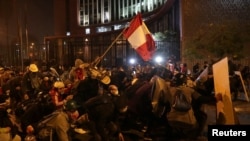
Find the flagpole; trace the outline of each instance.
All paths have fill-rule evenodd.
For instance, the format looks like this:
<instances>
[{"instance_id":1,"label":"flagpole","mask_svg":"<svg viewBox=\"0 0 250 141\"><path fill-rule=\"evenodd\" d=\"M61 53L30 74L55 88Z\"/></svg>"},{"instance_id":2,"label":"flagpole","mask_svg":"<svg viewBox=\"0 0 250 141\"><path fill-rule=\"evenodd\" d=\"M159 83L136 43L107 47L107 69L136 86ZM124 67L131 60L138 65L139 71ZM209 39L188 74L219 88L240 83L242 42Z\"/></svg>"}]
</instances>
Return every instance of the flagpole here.
<instances>
[{"instance_id":1,"label":"flagpole","mask_svg":"<svg viewBox=\"0 0 250 141\"><path fill-rule=\"evenodd\" d=\"M113 46L123 33L126 29L125 27L122 31L111 44L100 57L99 57L92 63L90 64L94 64L93 65L95 68L100 62L102 58L103 60L103 58L107 53Z\"/></svg>"}]
</instances>

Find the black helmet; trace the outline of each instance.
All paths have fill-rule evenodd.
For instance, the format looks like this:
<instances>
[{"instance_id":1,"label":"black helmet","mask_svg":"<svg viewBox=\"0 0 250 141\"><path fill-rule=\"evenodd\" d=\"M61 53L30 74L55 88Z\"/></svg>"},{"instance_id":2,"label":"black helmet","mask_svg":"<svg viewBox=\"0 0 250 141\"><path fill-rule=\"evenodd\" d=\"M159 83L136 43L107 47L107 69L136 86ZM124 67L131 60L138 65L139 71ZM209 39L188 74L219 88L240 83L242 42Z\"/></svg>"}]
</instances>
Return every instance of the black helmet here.
<instances>
[{"instance_id":1,"label":"black helmet","mask_svg":"<svg viewBox=\"0 0 250 141\"><path fill-rule=\"evenodd\" d=\"M186 79L187 81L186 76L186 75L182 73L176 73L178 74L174 75L173 82L176 86L179 86L184 84L185 82L186 84Z\"/></svg>"},{"instance_id":2,"label":"black helmet","mask_svg":"<svg viewBox=\"0 0 250 141\"><path fill-rule=\"evenodd\" d=\"M64 108L65 106L65 110L69 111L73 111L77 110L80 106L78 105L76 101L72 100L68 100L65 105Z\"/></svg>"}]
</instances>

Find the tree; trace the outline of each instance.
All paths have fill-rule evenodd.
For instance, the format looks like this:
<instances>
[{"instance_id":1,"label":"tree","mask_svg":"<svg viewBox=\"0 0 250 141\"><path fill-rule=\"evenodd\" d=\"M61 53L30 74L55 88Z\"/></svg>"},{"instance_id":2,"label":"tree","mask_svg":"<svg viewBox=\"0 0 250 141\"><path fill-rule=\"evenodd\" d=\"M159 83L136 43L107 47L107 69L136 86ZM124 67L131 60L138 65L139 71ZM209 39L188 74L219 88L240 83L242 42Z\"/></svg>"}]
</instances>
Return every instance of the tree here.
<instances>
[{"instance_id":1,"label":"tree","mask_svg":"<svg viewBox=\"0 0 250 141\"><path fill-rule=\"evenodd\" d=\"M177 33L173 31L167 30L163 32L158 32L154 33L155 40L158 41L172 41L177 39Z\"/></svg>"},{"instance_id":2,"label":"tree","mask_svg":"<svg viewBox=\"0 0 250 141\"><path fill-rule=\"evenodd\" d=\"M240 27L235 24L230 23L226 24L210 24L205 26L195 33L192 39L188 42L183 54L187 58L191 59L208 57L208 55L213 58L222 58L226 56L236 59L244 58L244 56L242 52L244 47L245 43L249 41L250 36L249 33L250 27L249 25L245 27Z\"/></svg>"}]
</instances>

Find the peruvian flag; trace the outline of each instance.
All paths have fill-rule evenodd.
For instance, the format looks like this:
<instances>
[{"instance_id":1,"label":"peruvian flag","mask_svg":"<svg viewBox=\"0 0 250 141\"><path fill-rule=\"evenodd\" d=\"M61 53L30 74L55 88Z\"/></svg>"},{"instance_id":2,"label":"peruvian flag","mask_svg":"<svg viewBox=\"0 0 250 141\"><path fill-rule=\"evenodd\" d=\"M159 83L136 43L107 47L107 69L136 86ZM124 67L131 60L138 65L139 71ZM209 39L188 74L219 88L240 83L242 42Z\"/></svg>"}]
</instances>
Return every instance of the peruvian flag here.
<instances>
[{"instance_id":1,"label":"peruvian flag","mask_svg":"<svg viewBox=\"0 0 250 141\"><path fill-rule=\"evenodd\" d=\"M145 61L149 61L152 57L155 51L156 47L155 48L155 43L150 32L144 22L142 20L140 12L139 14L137 14L135 18L130 22L130 26L126 29L125 28L124 34L123 32L125 38L127 39L130 44L142 58Z\"/></svg>"}]
</instances>

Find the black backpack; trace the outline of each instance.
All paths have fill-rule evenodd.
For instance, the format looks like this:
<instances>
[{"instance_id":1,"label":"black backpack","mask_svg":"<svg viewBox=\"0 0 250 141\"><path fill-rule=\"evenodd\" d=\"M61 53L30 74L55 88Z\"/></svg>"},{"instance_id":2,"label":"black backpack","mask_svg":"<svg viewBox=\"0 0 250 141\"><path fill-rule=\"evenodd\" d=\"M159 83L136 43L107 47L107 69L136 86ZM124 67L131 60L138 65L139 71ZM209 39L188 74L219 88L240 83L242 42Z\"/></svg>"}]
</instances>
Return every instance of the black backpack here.
<instances>
[{"instance_id":1,"label":"black backpack","mask_svg":"<svg viewBox=\"0 0 250 141\"><path fill-rule=\"evenodd\" d=\"M59 116L57 115L61 112L59 111L54 111L54 112L44 117L43 118L41 121L40 120L37 126L37 137L39 141L51 141L56 139L56 137L55 130L51 127L46 125L49 121L57 116Z\"/></svg>"},{"instance_id":2,"label":"black backpack","mask_svg":"<svg viewBox=\"0 0 250 141\"><path fill-rule=\"evenodd\" d=\"M183 93L183 91L179 88L177 88L176 93L175 93L173 102L172 107L174 109L181 112L186 112L190 110L192 106L190 102L188 101L186 97Z\"/></svg>"}]
</instances>

